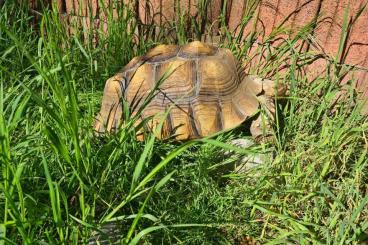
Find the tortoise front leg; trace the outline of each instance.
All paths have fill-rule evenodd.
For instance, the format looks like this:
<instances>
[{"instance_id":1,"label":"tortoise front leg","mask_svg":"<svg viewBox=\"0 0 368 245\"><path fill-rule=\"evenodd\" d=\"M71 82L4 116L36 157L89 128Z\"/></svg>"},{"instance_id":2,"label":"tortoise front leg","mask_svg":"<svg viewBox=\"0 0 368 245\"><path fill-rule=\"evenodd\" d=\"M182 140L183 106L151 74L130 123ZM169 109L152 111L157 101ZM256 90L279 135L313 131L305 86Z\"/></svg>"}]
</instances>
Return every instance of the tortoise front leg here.
<instances>
[{"instance_id":1,"label":"tortoise front leg","mask_svg":"<svg viewBox=\"0 0 368 245\"><path fill-rule=\"evenodd\" d=\"M118 127L120 120L122 116L122 110L121 99L123 94L122 83L124 78L122 73L119 73L107 80L105 85L103 99L102 97L102 102L101 109L95 120L94 127L95 131L99 133L110 132Z\"/></svg>"},{"instance_id":2,"label":"tortoise front leg","mask_svg":"<svg viewBox=\"0 0 368 245\"><path fill-rule=\"evenodd\" d=\"M261 106L261 110L258 116L251 124L250 130L251 134L256 141L269 141L272 135L272 126L275 122L275 113L276 113L274 100L271 98L265 95L259 95L257 97Z\"/></svg>"},{"instance_id":3,"label":"tortoise front leg","mask_svg":"<svg viewBox=\"0 0 368 245\"><path fill-rule=\"evenodd\" d=\"M286 94L287 90L287 86L283 84L274 82L274 81L267 79L263 79L257 76L253 75L246 75L243 79L243 83L245 83L246 90L256 95L260 105L261 105L261 111L256 119L252 123L250 129L252 136L258 141L269 141L272 134L272 126L275 121L275 97L282 97Z\"/></svg>"}]
</instances>

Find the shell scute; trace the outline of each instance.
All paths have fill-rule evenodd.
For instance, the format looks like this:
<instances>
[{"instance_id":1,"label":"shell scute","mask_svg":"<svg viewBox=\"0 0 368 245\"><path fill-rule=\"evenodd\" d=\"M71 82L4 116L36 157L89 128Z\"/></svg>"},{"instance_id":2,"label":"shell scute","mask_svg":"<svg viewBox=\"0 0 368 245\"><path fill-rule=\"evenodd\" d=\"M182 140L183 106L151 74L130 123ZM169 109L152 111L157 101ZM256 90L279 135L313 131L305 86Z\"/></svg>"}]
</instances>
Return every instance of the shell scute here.
<instances>
[{"instance_id":1,"label":"shell scute","mask_svg":"<svg viewBox=\"0 0 368 245\"><path fill-rule=\"evenodd\" d=\"M199 41L194 41L185 45L180 49L179 56L184 57L197 57L205 55L209 56L214 55L217 53L218 50L219 49L211 45L203 43Z\"/></svg>"},{"instance_id":2,"label":"shell scute","mask_svg":"<svg viewBox=\"0 0 368 245\"><path fill-rule=\"evenodd\" d=\"M199 135L210 135L223 130L223 118L222 109L218 101L206 101L197 100L192 105L194 117L196 121L196 125Z\"/></svg>"},{"instance_id":3,"label":"shell scute","mask_svg":"<svg viewBox=\"0 0 368 245\"><path fill-rule=\"evenodd\" d=\"M163 80L161 86L160 84L160 89L164 95L174 100L178 100L194 96L196 92L195 84L194 84L196 77L196 68L194 60L184 60L176 59L172 61L159 64L156 68L156 81L160 81L166 74L166 79Z\"/></svg>"},{"instance_id":4,"label":"shell scute","mask_svg":"<svg viewBox=\"0 0 368 245\"><path fill-rule=\"evenodd\" d=\"M142 63L143 63L143 61L142 57L138 56L137 56L133 58L132 59L127 65L125 65L124 69L123 67L123 72L127 71Z\"/></svg>"},{"instance_id":5,"label":"shell scute","mask_svg":"<svg viewBox=\"0 0 368 245\"><path fill-rule=\"evenodd\" d=\"M124 95L129 104L134 104L139 101L143 102L143 100L148 94L154 86L154 79L153 75L152 65L145 63L137 68L137 70L132 70L126 73L127 86Z\"/></svg>"},{"instance_id":6,"label":"shell scute","mask_svg":"<svg viewBox=\"0 0 368 245\"><path fill-rule=\"evenodd\" d=\"M223 117L223 128L226 129L230 129L235 127L241 124L244 120L244 115L242 111L239 111L238 107L233 103L231 99L228 101L224 101L221 106L222 112L224 116Z\"/></svg>"},{"instance_id":7,"label":"shell scute","mask_svg":"<svg viewBox=\"0 0 368 245\"><path fill-rule=\"evenodd\" d=\"M257 96L253 92L248 90L247 85L246 83L242 82L232 96L232 101L236 108L243 114L245 119L246 118L252 116L256 113L259 108L259 102Z\"/></svg>"},{"instance_id":8,"label":"shell scute","mask_svg":"<svg viewBox=\"0 0 368 245\"><path fill-rule=\"evenodd\" d=\"M236 89L239 82L236 71L234 67L230 67L226 64L225 64L223 60L216 56L212 57L206 57L206 59L202 59L199 61L200 81L200 89L199 93L204 95L217 94L223 96L233 93Z\"/></svg>"},{"instance_id":9,"label":"shell scute","mask_svg":"<svg viewBox=\"0 0 368 245\"><path fill-rule=\"evenodd\" d=\"M179 47L175 45L167 45L161 44L163 45L159 45L154 48L150 50L143 56L142 57L143 60L147 62L154 62L163 61L172 58L176 56L179 50Z\"/></svg>"},{"instance_id":10,"label":"shell scute","mask_svg":"<svg viewBox=\"0 0 368 245\"><path fill-rule=\"evenodd\" d=\"M180 140L184 140L198 137L198 132L195 123L195 119L192 114L191 110L192 110L189 104L185 104L187 105L182 105L179 107L172 107L171 111L170 112L170 118L171 122L170 123L172 131L172 132L176 137L176 139Z\"/></svg>"}]
</instances>

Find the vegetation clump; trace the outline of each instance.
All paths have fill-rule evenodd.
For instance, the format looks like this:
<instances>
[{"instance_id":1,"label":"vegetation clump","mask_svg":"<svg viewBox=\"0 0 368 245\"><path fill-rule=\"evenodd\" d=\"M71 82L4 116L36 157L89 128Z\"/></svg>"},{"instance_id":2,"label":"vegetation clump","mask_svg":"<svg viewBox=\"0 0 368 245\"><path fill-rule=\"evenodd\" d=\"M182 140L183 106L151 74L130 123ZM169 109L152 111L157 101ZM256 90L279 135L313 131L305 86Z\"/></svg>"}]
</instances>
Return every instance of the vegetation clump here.
<instances>
[{"instance_id":1,"label":"vegetation clump","mask_svg":"<svg viewBox=\"0 0 368 245\"><path fill-rule=\"evenodd\" d=\"M68 243L88 243L92 237L99 236L103 239L120 240L124 244L237 244L251 237L262 243L277 244L358 244L368 239L368 120L360 112L359 104L354 103L358 96L348 80L343 97L335 99L342 89L340 82L350 67L339 63L344 48L342 40L337 56L328 58L326 72L310 83L301 70L317 56L300 48L303 43L314 41L310 37L315 23L311 23L292 35L281 27L257 44L257 37L262 34L255 30L245 37L231 33L223 27L221 45L230 49L244 65L252 63L247 72L288 84L290 90L283 107L279 107L272 144L265 144L249 149L241 149L228 144L232 139L249 136L245 126L210 138L186 142L160 141L148 133L143 142L137 141L135 135L143 126L134 124L134 117L127 112L127 123L115 134L95 137L92 126L94 118L98 110L105 81L135 56L143 54L158 43L184 43L197 37L196 24L192 23L193 32L187 31L187 21L172 23L176 35L164 35L165 29L154 34L155 26L139 26L143 36L136 38L135 27L140 24L130 10L123 6L116 6L117 16L112 18L111 9L106 9L108 31L76 27L74 35L69 34L55 9L43 9L39 24L34 26L27 6L5 1L0 8L0 244ZM239 158L252 153L272 153L275 157L258 167L239 173L232 166ZM251 8L241 24L248 25L257 15ZM253 58L263 56L256 65ZM233 155L219 153L233 150ZM345 39L348 32L344 31L341 38ZM348 28L346 20L342 28ZM284 39L277 39L281 33Z\"/></svg>"}]
</instances>

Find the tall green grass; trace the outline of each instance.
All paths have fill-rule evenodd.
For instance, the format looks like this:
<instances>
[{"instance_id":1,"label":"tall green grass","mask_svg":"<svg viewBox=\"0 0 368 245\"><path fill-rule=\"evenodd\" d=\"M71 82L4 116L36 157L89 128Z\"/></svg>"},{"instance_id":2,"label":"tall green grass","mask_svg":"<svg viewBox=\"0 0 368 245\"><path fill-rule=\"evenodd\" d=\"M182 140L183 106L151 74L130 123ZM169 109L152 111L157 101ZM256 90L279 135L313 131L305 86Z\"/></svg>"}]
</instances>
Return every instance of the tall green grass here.
<instances>
[{"instance_id":1,"label":"tall green grass","mask_svg":"<svg viewBox=\"0 0 368 245\"><path fill-rule=\"evenodd\" d=\"M1 5L0 26L0 160L1 166L0 191L0 243L23 244L46 243L87 243L90 238L99 235L104 239L119 240L124 244L150 243L177 244L235 244L248 235L267 244L295 243L300 244L357 244L368 239L367 156L367 119L359 114L359 107L354 105L356 94L349 86L344 97L336 103L335 98L341 87L339 82L346 67L341 63L346 37L342 35L339 52L327 66L332 72L327 72L310 84L300 71L313 58L314 54L300 49L300 42L311 42L310 36L315 23L306 26L294 35L289 35L275 48L271 46L280 34L289 34L283 26L277 29L261 43L255 42L260 34L255 28L246 39L223 28L223 46L230 48L245 65L263 55L248 71L288 84L291 90L283 107L278 107L278 122L275 127L274 144L258 147L253 150L261 153L271 150L275 157L259 167L238 174L233 166L245 152L225 144L232 139L247 136L246 126L222 134L213 139L186 142L158 141L148 133L145 142L136 142L135 135L141 128L133 123L134 118L115 134L96 137L92 129L93 119L99 108L104 82L133 57L141 54L159 42L184 43L203 34L199 27L205 19L205 0L200 11L203 18L191 19L189 28L185 15L170 27L176 30L176 35L165 35L167 29L158 29L153 26L140 27L145 36L135 37L134 27L140 24L131 10L119 4L117 19L113 20L111 9L105 8L108 19L108 35L101 30L82 30L70 36L54 10L43 10L39 26L30 26L31 18L25 5L16 5L10 0ZM248 8L240 29L254 22L257 13L256 2ZM113 236L106 231L106 225L112 222L118 231ZM345 19L343 29L350 28ZM233 150L234 154L229 157L227 150ZM97 31L98 42L93 41Z\"/></svg>"}]
</instances>

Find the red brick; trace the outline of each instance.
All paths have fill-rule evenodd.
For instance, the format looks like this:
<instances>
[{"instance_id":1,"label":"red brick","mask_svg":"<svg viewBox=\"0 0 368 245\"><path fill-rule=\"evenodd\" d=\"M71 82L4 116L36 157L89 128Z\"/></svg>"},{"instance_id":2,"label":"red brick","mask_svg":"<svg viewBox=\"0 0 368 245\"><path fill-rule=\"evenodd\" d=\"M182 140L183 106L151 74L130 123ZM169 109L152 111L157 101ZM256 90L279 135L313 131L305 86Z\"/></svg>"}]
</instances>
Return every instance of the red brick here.
<instances>
[{"instance_id":1,"label":"red brick","mask_svg":"<svg viewBox=\"0 0 368 245\"><path fill-rule=\"evenodd\" d=\"M229 25L230 30L238 32L239 30L238 28L241 23L246 6L246 1L242 0L233 0L229 8L230 9L228 25Z\"/></svg>"}]
</instances>

